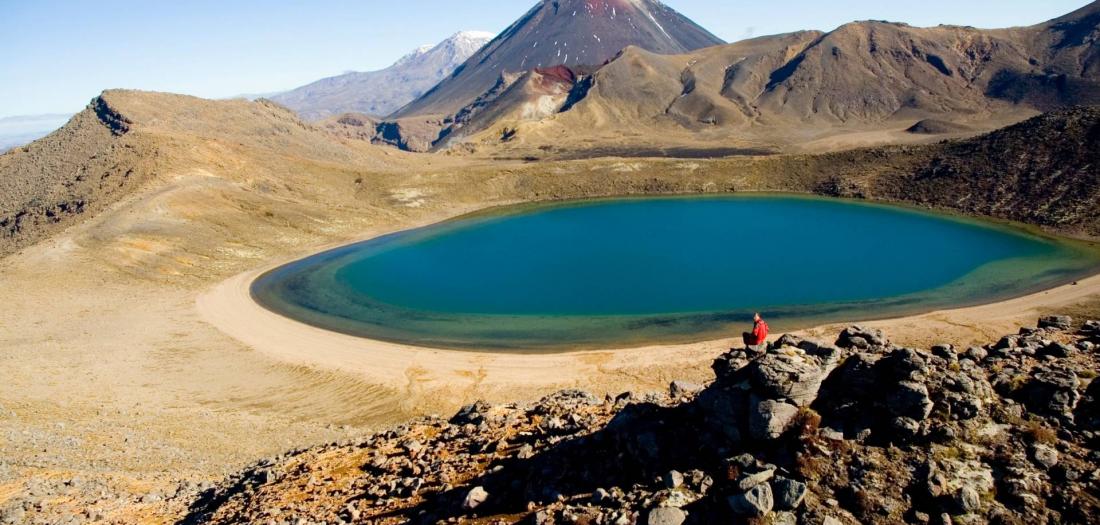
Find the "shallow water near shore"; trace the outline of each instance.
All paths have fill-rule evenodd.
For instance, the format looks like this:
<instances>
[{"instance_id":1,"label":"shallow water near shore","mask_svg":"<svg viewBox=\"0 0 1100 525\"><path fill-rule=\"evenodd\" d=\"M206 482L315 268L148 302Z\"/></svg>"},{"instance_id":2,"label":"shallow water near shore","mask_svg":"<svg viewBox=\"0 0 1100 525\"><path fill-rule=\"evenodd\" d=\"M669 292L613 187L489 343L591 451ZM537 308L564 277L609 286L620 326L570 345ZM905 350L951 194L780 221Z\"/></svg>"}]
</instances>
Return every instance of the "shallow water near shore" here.
<instances>
[{"instance_id":1,"label":"shallow water near shore","mask_svg":"<svg viewBox=\"0 0 1100 525\"><path fill-rule=\"evenodd\" d=\"M775 329L789 330L827 322L880 318L994 301L1044 289L1090 273L1100 266L1098 250L1085 244L1034 234L1017 227L876 204L799 196L753 195L712 197L654 197L524 205L493 210L328 251L267 272L252 284L252 298L269 310L318 327L357 336L429 347L521 351L548 351L696 341L728 336L746 329L753 311L762 311Z\"/></svg>"}]
</instances>

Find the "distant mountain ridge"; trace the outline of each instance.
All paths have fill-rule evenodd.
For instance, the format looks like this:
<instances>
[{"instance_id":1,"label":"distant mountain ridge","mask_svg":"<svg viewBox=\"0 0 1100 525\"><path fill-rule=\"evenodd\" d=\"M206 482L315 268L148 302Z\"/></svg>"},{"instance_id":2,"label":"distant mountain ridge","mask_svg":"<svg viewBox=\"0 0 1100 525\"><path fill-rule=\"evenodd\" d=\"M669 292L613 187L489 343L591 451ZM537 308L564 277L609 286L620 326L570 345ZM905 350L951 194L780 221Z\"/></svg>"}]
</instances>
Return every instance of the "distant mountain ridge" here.
<instances>
[{"instance_id":1,"label":"distant mountain ridge","mask_svg":"<svg viewBox=\"0 0 1100 525\"><path fill-rule=\"evenodd\" d=\"M1100 1L1051 21L1028 27L988 30L955 26L920 28L904 24L875 21L852 22L827 33L808 31L758 38L672 55L630 46L593 72L574 68L567 74L546 75L539 69L499 76L497 84L441 122L437 135L390 142L437 150L460 145L472 151L483 145L522 159L554 152L576 152L579 148L606 149L608 141L630 141L633 148L710 142L715 146L729 146L732 140L783 150L812 136L839 135L841 130L877 133L905 129L926 118L942 121L941 129L982 131L1065 106L1100 104ZM409 107L422 106L458 74ZM482 51L482 56L499 46L496 40ZM412 132L427 133L399 121Z\"/></svg>"},{"instance_id":2,"label":"distant mountain ridge","mask_svg":"<svg viewBox=\"0 0 1100 525\"><path fill-rule=\"evenodd\" d=\"M493 34L476 31L464 31L453 35L439 44L422 46L402 58L386 69L370 72L353 72L320 80L293 90L267 97L273 101L295 111L306 120L314 121L347 113L359 113L376 117L385 117L430 89L489 41Z\"/></svg>"}]
</instances>

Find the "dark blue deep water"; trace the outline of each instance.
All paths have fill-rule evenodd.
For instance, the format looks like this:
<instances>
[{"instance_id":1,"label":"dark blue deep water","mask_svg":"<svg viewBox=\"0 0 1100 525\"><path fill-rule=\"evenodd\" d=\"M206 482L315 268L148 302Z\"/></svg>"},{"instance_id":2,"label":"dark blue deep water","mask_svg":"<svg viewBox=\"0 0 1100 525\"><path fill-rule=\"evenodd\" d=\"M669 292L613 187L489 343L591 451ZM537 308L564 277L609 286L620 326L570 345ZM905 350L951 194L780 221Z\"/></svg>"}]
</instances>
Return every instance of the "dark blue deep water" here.
<instances>
[{"instance_id":1,"label":"dark blue deep water","mask_svg":"<svg viewBox=\"0 0 1100 525\"><path fill-rule=\"evenodd\" d=\"M846 201L784 196L740 196L606 200L525 206L472 216L327 252L270 272L253 284L253 296L269 309L317 326L361 336L429 346L526 350L632 345L713 338L744 327L755 310L763 311L778 329L829 321L866 319L980 302L1025 293L1084 274L1097 264L1095 253L1087 248L1006 227L904 209Z\"/></svg>"}]
</instances>

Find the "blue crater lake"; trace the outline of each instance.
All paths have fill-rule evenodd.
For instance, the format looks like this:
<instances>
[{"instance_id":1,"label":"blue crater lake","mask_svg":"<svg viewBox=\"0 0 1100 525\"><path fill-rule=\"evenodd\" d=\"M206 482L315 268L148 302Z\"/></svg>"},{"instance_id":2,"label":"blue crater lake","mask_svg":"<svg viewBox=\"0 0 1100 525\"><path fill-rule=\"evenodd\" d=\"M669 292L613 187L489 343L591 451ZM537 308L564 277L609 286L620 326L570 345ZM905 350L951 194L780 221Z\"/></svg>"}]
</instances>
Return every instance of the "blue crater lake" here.
<instances>
[{"instance_id":1,"label":"blue crater lake","mask_svg":"<svg viewBox=\"0 0 1100 525\"><path fill-rule=\"evenodd\" d=\"M321 328L369 338L423 346L531 351L607 347L701 340L734 335L747 328L753 311L762 311L775 329L792 329L825 322L880 318L1003 299L1059 284L1095 270L1099 262L1095 247L1030 233L1021 228L888 206L840 200L789 196L759 195L716 197L656 197L526 205L495 210L336 249L278 268L260 277L252 286L253 299L272 311Z\"/></svg>"}]
</instances>

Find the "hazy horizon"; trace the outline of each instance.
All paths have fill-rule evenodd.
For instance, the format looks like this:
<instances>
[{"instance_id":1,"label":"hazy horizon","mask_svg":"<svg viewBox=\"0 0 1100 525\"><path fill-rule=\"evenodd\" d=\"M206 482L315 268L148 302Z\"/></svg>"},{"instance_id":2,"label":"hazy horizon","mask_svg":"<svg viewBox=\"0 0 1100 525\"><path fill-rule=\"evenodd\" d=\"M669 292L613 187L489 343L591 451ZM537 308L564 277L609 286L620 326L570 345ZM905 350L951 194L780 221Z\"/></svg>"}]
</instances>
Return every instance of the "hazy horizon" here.
<instances>
[{"instance_id":1,"label":"hazy horizon","mask_svg":"<svg viewBox=\"0 0 1100 525\"><path fill-rule=\"evenodd\" d=\"M376 2L355 3L338 0L312 2L242 0L225 4L206 0L174 5L117 0L105 0L95 11L74 0L50 0L8 6L0 27L0 44L7 52L0 60L0 76L16 81L0 84L0 117L74 113L105 89L122 88L174 92L209 98L226 98L243 94L280 92L347 71L368 71L384 68L420 45L435 44L458 31L473 30L499 33L536 2L422 0L415 11L433 16L412 18L406 10ZM1081 0L1054 0L1040 4L1022 0L972 1L964 4L939 0L904 5L858 0L840 6L797 0L782 6L755 3L740 5L699 0L667 0L667 4L727 41L805 29L829 30L853 20L881 19L923 26L954 24L989 28L1032 25L1073 11L1089 3Z\"/></svg>"}]
</instances>

